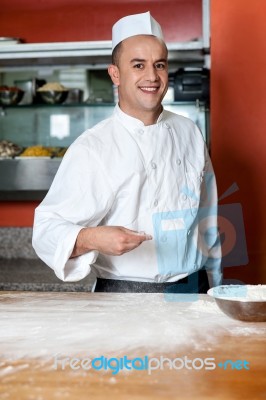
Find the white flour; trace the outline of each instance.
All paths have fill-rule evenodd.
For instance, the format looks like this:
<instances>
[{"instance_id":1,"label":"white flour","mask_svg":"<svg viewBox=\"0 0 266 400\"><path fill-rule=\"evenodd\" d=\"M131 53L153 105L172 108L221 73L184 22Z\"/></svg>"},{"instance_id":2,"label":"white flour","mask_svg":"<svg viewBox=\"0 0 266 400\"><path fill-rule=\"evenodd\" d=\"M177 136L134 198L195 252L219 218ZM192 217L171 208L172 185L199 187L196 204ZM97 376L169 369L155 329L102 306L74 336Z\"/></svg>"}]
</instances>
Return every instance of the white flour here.
<instances>
[{"instance_id":1,"label":"white flour","mask_svg":"<svg viewBox=\"0 0 266 400\"><path fill-rule=\"evenodd\" d=\"M254 335L266 335L266 323L251 324L233 320L224 315L216 305L214 299L206 295L200 295L198 301L191 302L177 301L166 301L163 294L98 294L90 295L78 293L31 293L27 292L18 294L0 294L0 316L1 320L0 337L0 354L11 359L17 359L23 357L52 357L59 353L69 356L82 353L91 356L99 356L109 354L158 354L174 353L181 356L185 354L186 346L193 350L211 349L221 334L246 335L249 331Z\"/></svg>"},{"instance_id":2,"label":"white flour","mask_svg":"<svg viewBox=\"0 0 266 400\"><path fill-rule=\"evenodd\" d=\"M215 297L226 299L242 301L243 302L266 301L266 285L225 285L219 287L210 289L209 294Z\"/></svg>"}]
</instances>

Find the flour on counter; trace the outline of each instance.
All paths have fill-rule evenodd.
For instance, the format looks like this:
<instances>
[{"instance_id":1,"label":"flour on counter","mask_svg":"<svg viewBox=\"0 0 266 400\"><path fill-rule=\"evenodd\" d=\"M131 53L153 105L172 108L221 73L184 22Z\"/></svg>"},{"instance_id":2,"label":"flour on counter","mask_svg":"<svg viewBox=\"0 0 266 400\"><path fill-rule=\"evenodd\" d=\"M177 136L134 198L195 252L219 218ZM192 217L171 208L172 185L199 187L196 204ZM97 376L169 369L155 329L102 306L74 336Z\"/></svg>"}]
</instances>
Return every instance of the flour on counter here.
<instances>
[{"instance_id":1,"label":"flour on counter","mask_svg":"<svg viewBox=\"0 0 266 400\"><path fill-rule=\"evenodd\" d=\"M109 354L165 354L169 352L183 355L188 345L190 349L198 350L211 349L217 341L220 335L227 334L247 335L246 329L252 329L252 335L266 335L266 323L252 324L230 319L219 310L213 298L206 295L200 295L196 302L167 302L162 294L118 294L98 293L93 295L82 293L32 293L28 292L18 293L0 293L0 316L1 320L0 337L0 351L6 358L15 359L31 357L52 357L58 354L70 356L85 353L90 356L97 356Z\"/></svg>"},{"instance_id":2,"label":"flour on counter","mask_svg":"<svg viewBox=\"0 0 266 400\"><path fill-rule=\"evenodd\" d=\"M207 299L205 300L199 299L198 301L192 302L190 306L189 305L189 310L192 311L202 313L208 313L212 314L223 315L223 313L217 305L216 302L211 299Z\"/></svg>"}]
</instances>

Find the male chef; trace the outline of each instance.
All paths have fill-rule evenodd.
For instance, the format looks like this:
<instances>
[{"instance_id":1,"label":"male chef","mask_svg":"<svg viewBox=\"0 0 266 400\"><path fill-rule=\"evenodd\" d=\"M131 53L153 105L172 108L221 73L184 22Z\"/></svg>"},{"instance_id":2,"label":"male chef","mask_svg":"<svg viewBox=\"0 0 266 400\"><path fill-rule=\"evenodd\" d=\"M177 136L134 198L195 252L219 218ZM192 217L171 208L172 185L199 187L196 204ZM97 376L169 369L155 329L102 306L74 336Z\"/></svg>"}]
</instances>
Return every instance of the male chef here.
<instances>
[{"instance_id":1,"label":"male chef","mask_svg":"<svg viewBox=\"0 0 266 400\"><path fill-rule=\"evenodd\" d=\"M163 110L162 101L168 89L167 49L160 25L148 12L141 14L127 16L117 21L112 30L112 64L107 68L112 81L118 88L119 102L115 107L112 116L80 135L68 149L48 193L36 210L33 233L33 247L40 258L53 269L58 278L64 281L79 281L92 272L97 278L95 291L126 292L205 292L209 287L221 284L220 249L217 222L217 199L215 177L202 135L196 125L185 117Z\"/></svg>"}]
</instances>

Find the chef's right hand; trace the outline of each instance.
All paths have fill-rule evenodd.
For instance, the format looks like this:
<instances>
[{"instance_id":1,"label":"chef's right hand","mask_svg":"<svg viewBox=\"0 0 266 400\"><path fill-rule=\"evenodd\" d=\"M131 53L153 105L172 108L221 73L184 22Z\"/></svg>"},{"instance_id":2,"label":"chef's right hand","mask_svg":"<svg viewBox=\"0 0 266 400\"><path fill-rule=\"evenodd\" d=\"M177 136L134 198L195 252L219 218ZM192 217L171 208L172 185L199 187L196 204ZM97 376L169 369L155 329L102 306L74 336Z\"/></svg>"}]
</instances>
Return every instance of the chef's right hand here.
<instances>
[{"instance_id":1,"label":"chef's right hand","mask_svg":"<svg viewBox=\"0 0 266 400\"><path fill-rule=\"evenodd\" d=\"M134 249L140 245L144 241L152 239L152 236L142 232L133 231L123 227L117 226L97 226L99 227L88 228L84 228L79 232L71 257L75 257L90 251L95 250L103 254L115 256L121 255Z\"/></svg>"}]
</instances>

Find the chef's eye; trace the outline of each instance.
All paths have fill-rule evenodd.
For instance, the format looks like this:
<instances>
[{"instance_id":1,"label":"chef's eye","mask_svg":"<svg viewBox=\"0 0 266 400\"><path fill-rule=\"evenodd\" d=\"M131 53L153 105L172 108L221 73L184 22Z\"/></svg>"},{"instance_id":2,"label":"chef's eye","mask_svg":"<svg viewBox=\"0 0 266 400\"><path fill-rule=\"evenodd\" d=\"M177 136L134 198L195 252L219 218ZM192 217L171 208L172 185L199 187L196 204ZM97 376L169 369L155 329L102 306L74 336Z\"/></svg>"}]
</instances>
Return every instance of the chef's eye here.
<instances>
[{"instance_id":1,"label":"chef's eye","mask_svg":"<svg viewBox=\"0 0 266 400\"><path fill-rule=\"evenodd\" d=\"M143 67L143 64L139 63L137 64L136 65L135 63L134 68L139 69L143 69L144 65Z\"/></svg>"},{"instance_id":2,"label":"chef's eye","mask_svg":"<svg viewBox=\"0 0 266 400\"><path fill-rule=\"evenodd\" d=\"M164 70L166 67L167 66L163 63L159 63L155 64L156 69L159 70Z\"/></svg>"}]
</instances>

